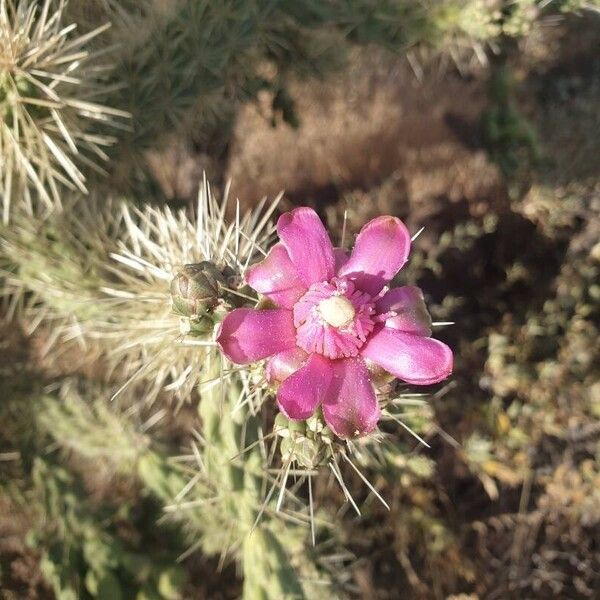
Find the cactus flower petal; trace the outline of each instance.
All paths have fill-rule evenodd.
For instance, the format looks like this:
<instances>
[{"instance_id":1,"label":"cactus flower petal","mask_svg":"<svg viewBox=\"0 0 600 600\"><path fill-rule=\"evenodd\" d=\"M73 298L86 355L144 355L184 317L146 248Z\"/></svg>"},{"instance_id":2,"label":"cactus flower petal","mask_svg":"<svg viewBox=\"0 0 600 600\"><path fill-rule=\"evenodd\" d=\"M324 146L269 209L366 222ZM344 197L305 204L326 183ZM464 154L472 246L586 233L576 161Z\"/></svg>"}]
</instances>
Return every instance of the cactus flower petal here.
<instances>
[{"instance_id":1,"label":"cactus flower petal","mask_svg":"<svg viewBox=\"0 0 600 600\"><path fill-rule=\"evenodd\" d=\"M318 354L311 354L307 363L284 381L280 387L277 396L279 408L288 418L296 420L304 420L310 417L325 397L332 378L332 362Z\"/></svg>"},{"instance_id":2,"label":"cactus flower petal","mask_svg":"<svg viewBox=\"0 0 600 600\"><path fill-rule=\"evenodd\" d=\"M331 362L332 373L333 375L323 402L323 414L326 422L336 435L341 438L351 438L367 434L374 430L380 417L380 411L369 373L363 360L359 358L349 358Z\"/></svg>"},{"instance_id":3,"label":"cactus flower petal","mask_svg":"<svg viewBox=\"0 0 600 600\"><path fill-rule=\"evenodd\" d=\"M389 290L383 297L376 302L376 308L379 320L384 320L387 327L427 337L431 335L431 318L425 304L422 291L416 286L404 286Z\"/></svg>"},{"instance_id":4,"label":"cactus flower petal","mask_svg":"<svg viewBox=\"0 0 600 600\"><path fill-rule=\"evenodd\" d=\"M348 262L349 258L349 253L342 248L334 248L335 272L338 273L341 268Z\"/></svg>"},{"instance_id":5,"label":"cactus flower petal","mask_svg":"<svg viewBox=\"0 0 600 600\"><path fill-rule=\"evenodd\" d=\"M285 247L280 243L276 243L263 261L254 265L247 271L246 278L247 283L256 291L271 299L276 305L285 308L291 308L305 292L307 288L291 260Z\"/></svg>"},{"instance_id":6,"label":"cactus flower petal","mask_svg":"<svg viewBox=\"0 0 600 600\"><path fill-rule=\"evenodd\" d=\"M333 247L325 228L315 211L307 207L302 207L282 215L279 219L277 225L277 231L281 240L288 252L290 258L307 286L317 282L322 282L331 279L335 273L335 261Z\"/></svg>"},{"instance_id":7,"label":"cactus flower petal","mask_svg":"<svg viewBox=\"0 0 600 600\"><path fill-rule=\"evenodd\" d=\"M400 379L406 382L419 385L428 385L440 382L451 374L453 366L453 357L451 349L443 343L434 339L386 327L379 326L374 331L360 351L361 355Z\"/></svg>"},{"instance_id":8,"label":"cactus flower petal","mask_svg":"<svg viewBox=\"0 0 600 600\"><path fill-rule=\"evenodd\" d=\"M282 309L254 310L240 307L227 315L221 324L217 336L217 340L225 355L236 364L245 364L263 359L281 352L295 347L296 334L291 310Z\"/></svg>"},{"instance_id":9,"label":"cactus flower petal","mask_svg":"<svg viewBox=\"0 0 600 600\"><path fill-rule=\"evenodd\" d=\"M411 239L407 228L398 218L390 216L383 216L372 220L363 227L357 237L355 245L349 260L338 272L338 276L345 276L354 282L357 288L374 296L391 280L405 263L409 255Z\"/></svg>"},{"instance_id":10,"label":"cactus flower petal","mask_svg":"<svg viewBox=\"0 0 600 600\"><path fill-rule=\"evenodd\" d=\"M271 357L267 364L266 372L267 380L271 383L281 383L297 370L301 368L308 358L308 354L304 350L299 347L281 352Z\"/></svg>"}]
</instances>

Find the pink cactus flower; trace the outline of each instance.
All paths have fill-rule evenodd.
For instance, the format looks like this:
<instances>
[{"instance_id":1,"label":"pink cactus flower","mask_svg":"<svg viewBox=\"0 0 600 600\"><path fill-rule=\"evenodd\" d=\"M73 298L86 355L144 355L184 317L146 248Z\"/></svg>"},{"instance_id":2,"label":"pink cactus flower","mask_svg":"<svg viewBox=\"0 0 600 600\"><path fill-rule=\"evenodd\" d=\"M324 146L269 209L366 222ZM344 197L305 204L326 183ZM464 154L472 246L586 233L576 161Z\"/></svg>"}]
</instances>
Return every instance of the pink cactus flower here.
<instances>
[{"instance_id":1,"label":"pink cactus flower","mask_svg":"<svg viewBox=\"0 0 600 600\"><path fill-rule=\"evenodd\" d=\"M420 289L410 286L388 289L386 285L404 265L409 253L411 238L406 226L396 217L386 216L373 219L361 229L350 257L343 250L334 248L318 215L310 208L302 207L282 215L276 225L280 240L263 260L249 269L245 280L256 291L270 299L276 307L260 310L246 308L236 309L226 316L217 334L217 340L224 354L236 364L245 364L268 358L267 379L278 387L277 400L280 409L289 419L306 420L321 406L325 421L339 438L349 438L367 434L377 426L380 411L371 377L372 370L379 368L408 383L420 385L434 384L444 379L452 372L453 358L451 348L431 337L431 322Z\"/></svg>"}]
</instances>

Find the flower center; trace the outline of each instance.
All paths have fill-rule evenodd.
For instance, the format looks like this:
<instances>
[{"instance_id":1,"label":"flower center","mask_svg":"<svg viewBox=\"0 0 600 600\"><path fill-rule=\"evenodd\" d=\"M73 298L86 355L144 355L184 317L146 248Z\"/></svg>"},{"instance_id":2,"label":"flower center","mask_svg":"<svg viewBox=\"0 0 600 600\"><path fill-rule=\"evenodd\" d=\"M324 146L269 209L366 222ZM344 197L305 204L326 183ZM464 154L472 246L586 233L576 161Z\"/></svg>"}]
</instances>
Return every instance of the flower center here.
<instances>
[{"instance_id":1,"label":"flower center","mask_svg":"<svg viewBox=\"0 0 600 600\"><path fill-rule=\"evenodd\" d=\"M293 311L297 345L308 353L318 353L332 359L356 356L375 325L375 312L373 300L368 294L355 289L353 283L343 278L335 278L328 282L313 284L305 294L295 305Z\"/></svg>"},{"instance_id":2,"label":"flower center","mask_svg":"<svg viewBox=\"0 0 600 600\"><path fill-rule=\"evenodd\" d=\"M320 302L318 306L318 311L324 321L328 324L337 328L342 327L348 324L354 319L356 312L352 303L349 299L344 296L334 295Z\"/></svg>"}]
</instances>

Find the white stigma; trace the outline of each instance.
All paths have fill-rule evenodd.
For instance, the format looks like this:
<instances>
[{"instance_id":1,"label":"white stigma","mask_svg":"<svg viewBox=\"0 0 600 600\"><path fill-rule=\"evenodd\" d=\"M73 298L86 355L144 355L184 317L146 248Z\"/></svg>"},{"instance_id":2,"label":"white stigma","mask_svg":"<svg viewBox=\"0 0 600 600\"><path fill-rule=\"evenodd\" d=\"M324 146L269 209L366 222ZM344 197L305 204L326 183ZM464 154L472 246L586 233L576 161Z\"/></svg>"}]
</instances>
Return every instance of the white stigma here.
<instances>
[{"instance_id":1,"label":"white stigma","mask_svg":"<svg viewBox=\"0 0 600 600\"><path fill-rule=\"evenodd\" d=\"M355 310L353 305L347 297L338 295L334 295L320 302L318 306L318 311L323 320L328 324L337 328L345 326L352 321L355 315Z\"/></svg>"}]
</instances>

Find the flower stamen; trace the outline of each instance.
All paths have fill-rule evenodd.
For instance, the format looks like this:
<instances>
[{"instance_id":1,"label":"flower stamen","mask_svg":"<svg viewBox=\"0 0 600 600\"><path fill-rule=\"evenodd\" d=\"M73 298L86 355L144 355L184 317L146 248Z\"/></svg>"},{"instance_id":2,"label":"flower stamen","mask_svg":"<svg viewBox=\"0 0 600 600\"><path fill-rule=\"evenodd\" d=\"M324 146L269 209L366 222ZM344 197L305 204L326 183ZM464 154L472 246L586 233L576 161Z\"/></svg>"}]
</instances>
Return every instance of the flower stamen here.
<instances>
[{"instance_id":1,"label":"flower stamen","mask_svg":"<svg viewBox=\"0 0 600 600\"><path fill-rule=\"evenodd\" d=\"M335 278L328 282L314 284L294 307L294 321L297 331L297 345L308 353L318 353L332 359L356 356L374 326L373 312L374 307L370 296L354 288L354 284L343 278Z\"/></svg>"}]
</instances>

